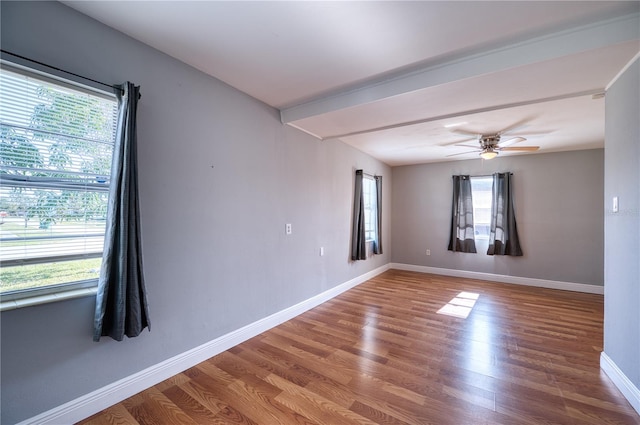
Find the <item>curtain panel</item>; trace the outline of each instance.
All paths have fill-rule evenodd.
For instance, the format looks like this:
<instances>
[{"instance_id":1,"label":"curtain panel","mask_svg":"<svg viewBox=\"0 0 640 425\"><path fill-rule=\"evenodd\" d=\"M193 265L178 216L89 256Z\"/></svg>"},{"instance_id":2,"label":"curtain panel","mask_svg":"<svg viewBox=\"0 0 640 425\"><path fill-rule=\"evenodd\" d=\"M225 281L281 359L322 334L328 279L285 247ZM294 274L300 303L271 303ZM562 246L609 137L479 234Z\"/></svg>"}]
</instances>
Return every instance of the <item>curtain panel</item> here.
<instances>
[{"instance_id":1,"label":"curtain panel","mask_svg":"<svg viewBox=\"0 0 640 425\"><path fill-rule=\"evenodd\" d=\"M472 192L470 176L466 175L453 176L453 187L452 216L450 232L450 238L448 250L458 252L476 253L474 233L473 210Z\"/></svg>"},{"instance_id":2,"label":"curtain panel","mask_svg":"<svg viewBox=\"0 0 640 425\"><path fill-rule=\"evenodd\" d=\"M128 82L117 89L118 113L115 146L112 165L112 179L110 188L102 267L99 280L94 319L94 341L99 341L101 336L108 336L118 341L122 340L124 336L131 337L138 336L145 327L150 328L148 309L142 263L140 216L138 202L136 128L137 105L140 94L139 87Z\"/></svg>"},{"instance_id":3,"label":"curtain panel","mask_svg":"<svg viewBox=\"0 0 640 425\"><path fill-rule=\"evenodd\" d=\"M375 176L376 190L376 240L374 241L373 250L374 254L383 254L382 241L382 176Z\"/></svg>"},{"instance_id":4,"label":"curtain panel","mask_svg":"<svg viewBox=\"0 0 640 425\"><path fill-rule=\"evenodd\" d=\"M363 189L363 170L356 170L355 177L354 202L352 226L352 236L351 259L354 261L366 259L365 219Z\"/></svg>"},{"instance_id":5,"label":"curtain panel","mask_svg":"<svg viewBox=\"0 0 640 425\"><path fill-rule=\"evenodd\" d=\"M494 173L493 178L492 211L489 240L488 255L498 255L523 256L519 241L512 192L512 173Z\"/></svg>"}]
</instances>

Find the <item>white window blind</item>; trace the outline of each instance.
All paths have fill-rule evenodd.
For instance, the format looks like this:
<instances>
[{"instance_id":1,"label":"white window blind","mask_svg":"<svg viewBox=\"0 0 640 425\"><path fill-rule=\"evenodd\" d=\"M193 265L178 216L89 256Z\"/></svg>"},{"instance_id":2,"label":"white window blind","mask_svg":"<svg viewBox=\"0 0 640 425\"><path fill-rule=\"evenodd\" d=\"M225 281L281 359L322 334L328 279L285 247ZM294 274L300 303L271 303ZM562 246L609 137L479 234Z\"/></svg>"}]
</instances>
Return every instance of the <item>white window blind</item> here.
<instances>
[{"instance_id":1,"label":"white window blind","mask_svg":"<svg viewBox=\"0 0 640 425\"><path fill-rule=\"evenodd\" d=\"M116 121L117 105L115 97L4 65L0 72L0 222L0 293L4 295L43 287L58 290L60 285L94 282L99 274L103 245Z\"/></svg>"}]
</instances>

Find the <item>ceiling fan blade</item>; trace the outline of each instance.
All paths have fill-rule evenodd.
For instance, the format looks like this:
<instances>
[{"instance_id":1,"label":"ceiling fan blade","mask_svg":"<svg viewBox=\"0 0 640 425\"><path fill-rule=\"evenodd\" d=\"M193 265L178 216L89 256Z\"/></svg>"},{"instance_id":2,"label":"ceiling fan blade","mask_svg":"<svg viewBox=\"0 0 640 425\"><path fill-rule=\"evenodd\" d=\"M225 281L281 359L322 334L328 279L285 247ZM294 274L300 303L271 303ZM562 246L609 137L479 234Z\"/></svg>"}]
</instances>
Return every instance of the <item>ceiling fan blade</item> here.
<instances>
[{"instance_id":1,"label":"ceiling fan blade","mask_svg":"<svg viewBox=\"0 0 640 425\"><path fill-rule=\"evenodd\" d=\"M479 146L466 144L457 144L454 146L465 147L476 149L478 150L481 149Z\"/></svg>"},{"instance_id":2,"label":"ceiling fan blade","mask_svg":"<svg viewBox=\"0 0 640 425\"><path fill-rule=\"evenodd\" d=\"M557 130L551 130L531 131L525 131L527 130L519 132L525 136L531 136L546 135L554 132Z\"/></svg>"},{"instance_id":3,"label":"ceiling fan blade","mask_svg":"<svg viewBox=\"0 0 640 425\"><path fill-rule=\"evenodd\" d=\"M448 130L454 133L471 136L475 136L476 140L480 135L480 133L467 130L458 128Z\"/></svg>"},{"instance_id":4,"label":"ceiling fan blade","mask_svg":"<svg viewBox=\"0 0 640 425\"><path fill-rule=\"evenodd\" d=\"M519 147L507 147L499 148L500 151L536 151L541 148L538 146L521 146Z\"/></svg>"},{"instance_id":5,"label":"ceiling fan blade","mask_svg":"<svg viewBox=\"0 0 640 425\"><path fill-rule=\"evenodd\" d=\"M447 155L445 156L447 157L451 157L455 156L464 155L472 153L476 153L480 151L478 150L473 150L475 151L470 151L458 153Z\"/></svg>"},{"instance_id":6,"label":"ceiling fan blade","mask_svg":"<svg viewBox=\"0 0 640 425\"><path fill-rule=\"evenodd\" d=\"M469 138L461 140L457 140L453 142L449 142L438 144L438 146L449 146L467 142L472 140L476 141L479 139L476 137L472 138Z\"/></svg>"},{"instance_id":7,"label":"ceiling fan blade","mask_svg":"<svg viewBox=\"0 0 640 425\"><path fill-rule=\"evenodd\" d=\"M536 118L535 116L531 116L518 121L511 125L505 128L498 132L499 135L501 135L512 131L522 126Z\"/></svg>"},{"instance_id":8,"label":"ceiling fan blade","mask_svg":"<svg viewBox=\"0 0 640 425\"><path fill-rule=\"evenodd\" d=\"M502 148L502 147L506 147L514 144L519 143L526 140L526 138L522 137L515 137L499 142L497 145Z\"/></svg>"}]
</instances>

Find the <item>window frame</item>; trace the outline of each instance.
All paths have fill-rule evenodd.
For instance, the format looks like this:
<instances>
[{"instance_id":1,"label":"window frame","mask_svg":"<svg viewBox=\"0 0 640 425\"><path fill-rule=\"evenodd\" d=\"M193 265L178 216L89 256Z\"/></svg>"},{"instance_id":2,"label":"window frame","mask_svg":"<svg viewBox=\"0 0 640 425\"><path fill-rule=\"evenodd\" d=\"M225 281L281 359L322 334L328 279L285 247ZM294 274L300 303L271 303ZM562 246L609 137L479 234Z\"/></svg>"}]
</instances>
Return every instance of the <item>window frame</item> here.
<instances>
[{"instance_id":1,"label":"window frame","mask_svg":"<svg viewBox=\"0 0 640 425\"><path fill-rule=\"evenodd\" d=\"M476 243L484 243L489 241L491 221L493 188L493 176L471 176L470 178L472 191L473 209L474 235L474 239ZM478 222L478 210L481 209L486 209L487 205L489 210L489 221ZM480 225L484 226L486 225L489 230L486 234L484 233L480 234L476 227ZM488 190L479 190L478 186L482 184L486 184L489 183L490 189ZM488 197L484 196L481 198L488 198L488 205L484 204L485 199L480 200L480 194L484 194L488 192Z\"/></svg>"},{"instance_id":2,"label":"window frame","mask_svg":"<svg viewBox=\"0 0 640 425\"><path fill-rule=\"evenodd\" d=\"M368 244L377 240L377 210L379 207L377 204L377 195L376 180L372 177L368 175L363 175L363 197L365 221L365 240ZM372 238L368 236L372 234Z\"/></svg>"},{"instance_id":3,"label":"window frame","mask_svg":"<svg viewBox=\"0 0 640 425\"><path fill-rule=\"evenodd\" d=\"M91 295L96 293L98 281L98 277L67 282L62 282L49 285L8 291L0 294L0 311L31 305ZM112 154L109 171L113 162L113 150L115 146L115 127L117 123L117 98L114 93L45 71L1 58L0 67L4 70L69 90L112 102L115 113L112 121L114 133L110 142ZM59 261L98 258L102 257L103 247L100 252L42 256L35 259L29 259L23 258L3 261L0 265L4 268L16 265L43 264ZM107 192L107 205L110 184L95 184L88 192ZM5 183L4 186L13 187L25 187L38 188L38 183L31 184L27 181L10 185ZM54 190L63 190L53 184L49 189ZM106 229L106 219L105 228L98 236L104 237Z\"/></svg>"}]
</instances>

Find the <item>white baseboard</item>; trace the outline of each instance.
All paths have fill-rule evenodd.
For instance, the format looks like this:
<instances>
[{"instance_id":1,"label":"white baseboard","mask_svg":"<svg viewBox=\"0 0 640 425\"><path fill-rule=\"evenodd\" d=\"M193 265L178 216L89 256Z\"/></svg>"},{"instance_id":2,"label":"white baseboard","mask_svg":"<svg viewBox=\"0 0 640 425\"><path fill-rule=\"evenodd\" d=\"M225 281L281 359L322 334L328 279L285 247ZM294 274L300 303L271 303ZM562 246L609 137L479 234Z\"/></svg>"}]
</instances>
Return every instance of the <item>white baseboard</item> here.
<instances>
[{"instance_id":1,"label":"white baseboard","mask_svg":"<svg viewBox=\"0 0 640 425\"><path fill-rule=\"evenodd\" d=\"M532 278L494 274L488 273L459 270L414 265L399 263L391 263L390 268L394 269L434 274L457 277L486 280L497 282L556 289L604 295L604 286L569 282L555 281Z\"/></svg>"},{"instance_id":2,"label":"white baseboard","mask_svg":"<svg viewBox=\"0 0 640 425\"><path fill-rule=\"evenodd\" d=\"M622 393L639 415L640 413L640 389L634 385L618 367L612 359L604 352L602 352L600 358L600 368L604 371L614 384Z\"/></svg>"},{"instance_id":3,"label":"white baseboard","mask_svg":"<svg viewBox=\"0 0 640 425\"><path fill-rule=\"evenodd\" d=\"M241 343L303 313L368 280L389 269L389 263L348 281L299 303L229 333L188 351L180 354L69 402L19 423L18 425L54 425L74 423L86 418L131 396Z\"/></svg>"}]
</instances>

